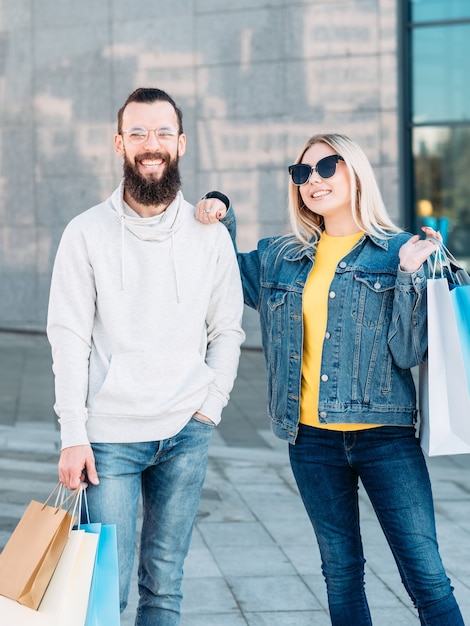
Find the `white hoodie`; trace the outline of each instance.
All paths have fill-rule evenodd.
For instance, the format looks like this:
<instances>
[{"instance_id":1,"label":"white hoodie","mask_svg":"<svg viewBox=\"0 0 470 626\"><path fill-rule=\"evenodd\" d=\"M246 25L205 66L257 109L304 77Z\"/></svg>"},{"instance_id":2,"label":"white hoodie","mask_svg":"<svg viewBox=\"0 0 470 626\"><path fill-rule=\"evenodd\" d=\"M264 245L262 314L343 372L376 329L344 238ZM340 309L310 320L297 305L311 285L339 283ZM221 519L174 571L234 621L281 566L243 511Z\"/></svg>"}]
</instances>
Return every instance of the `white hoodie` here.
<instances>
[{"instance_id":1,"label":"white hoodie","mask_svg":"<svg viewBox=\"0 0 470 626\"><path fill-rule=\"evenodd\" d=\"M233 246L227 231L222 224L203 225L194 218L194 207L185 201L181 191L163 215L147 218L129 216L123 209L123 183L109 199L74 218L65 229L56 256L51 285L47 331L52 350L56 398L54 407L61 423L62 448L94 442L139 442L165 439L178 433L197 410L218 424L235 380L243 334L241 326L243 303L241 283Z\"/></svg>"}]
</instances>

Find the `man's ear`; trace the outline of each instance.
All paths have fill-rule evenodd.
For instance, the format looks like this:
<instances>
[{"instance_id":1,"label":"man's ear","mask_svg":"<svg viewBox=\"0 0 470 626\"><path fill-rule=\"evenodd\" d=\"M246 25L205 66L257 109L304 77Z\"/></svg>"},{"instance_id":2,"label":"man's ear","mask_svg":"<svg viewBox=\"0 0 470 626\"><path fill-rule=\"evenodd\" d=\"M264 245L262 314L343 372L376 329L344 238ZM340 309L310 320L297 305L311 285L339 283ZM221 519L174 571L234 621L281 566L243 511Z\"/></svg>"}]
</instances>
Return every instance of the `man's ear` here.
<instances>
[{"instance_id":1,"label":"man's ear","mask_svg":"<svg viewBox=\"0 0 470 626\"><path fill-rule=\"evenodd\" d=\"M123 136L119 134L115 134L114 137L114 148L116 153L120 156L124 156L125 154L125 150L123 142Z\"/></svg>"},{"instance_id":2,"label":"man's ear","mask_svg":"<svg viewBox=\"0 0 470 626\"><path fill-rule=\"evenodd\" d=\"M186 136L185 134L181 134L178 138L178 156L180 157L184 155L186 150Z\"/></svg>"}]
</instances>

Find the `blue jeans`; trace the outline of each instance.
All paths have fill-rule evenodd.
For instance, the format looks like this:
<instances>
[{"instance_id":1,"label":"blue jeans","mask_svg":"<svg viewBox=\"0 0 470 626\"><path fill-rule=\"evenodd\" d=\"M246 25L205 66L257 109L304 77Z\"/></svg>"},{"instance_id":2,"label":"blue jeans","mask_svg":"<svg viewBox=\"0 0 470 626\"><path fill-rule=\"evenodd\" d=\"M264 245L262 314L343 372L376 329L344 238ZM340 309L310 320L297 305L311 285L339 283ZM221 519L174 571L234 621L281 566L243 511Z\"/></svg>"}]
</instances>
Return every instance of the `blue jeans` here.
<instances>
[{"instance_id":1,"label":"blue jeans","mask_svg":"<svg viewBox=\"0 0 470 626\"><path fill-rule=\"evenodd\" d=\"M87 496L90 520L107 524L116 524L117 530L121 612L126 608L134 559L137 515L141 492L143 507L143 519L138 576L139 592L136 626L176 626L180 623L181 586L183 575L183 564L189 550L190 542L206 472L209 447L213 426L193 418L176 436L162 441L118 444L92 444L100 482L98 486L88 485Z\"/></svg>"},{"instance_id":2,"label":"blue jeans","mask_svg":"<svg viewBox=\"0 0 470 626\"><path fill-rule=\"evenodd\" d=\"M289 447L291 465L305 507L315 531L321 554L323 575L326 581L331 623L335 626L366 626L372 624L364 587L364 556L360 530L358 500L358 482L360 478L373 506L397 564L403 584L418 610L420 623L427 626L463 626L464 622L440 558L436 536L434 511L430 481L425 461L412 427L384 427L353 432L337 432L301 425L296 444Z\"/></svg>"}]
</instances>

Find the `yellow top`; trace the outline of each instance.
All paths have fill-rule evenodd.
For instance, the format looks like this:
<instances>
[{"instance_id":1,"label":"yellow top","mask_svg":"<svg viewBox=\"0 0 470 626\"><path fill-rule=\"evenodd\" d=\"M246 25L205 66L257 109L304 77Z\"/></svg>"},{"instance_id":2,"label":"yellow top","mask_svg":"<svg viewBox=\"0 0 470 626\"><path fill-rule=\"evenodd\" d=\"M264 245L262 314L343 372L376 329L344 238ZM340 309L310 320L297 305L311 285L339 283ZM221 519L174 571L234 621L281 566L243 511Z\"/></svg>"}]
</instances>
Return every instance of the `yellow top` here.
<instances>
[{"instance_id":1,"label":"yellow top","mask_svg":"<svg viewBox=\"0 0 470 626\"><path fill-rule=\"evenodd\" d=\"M301 397L300 408L300 422L314 427L340 431L347 431L360 430L374 427L376 425L352 423L330 424L320 424L318 417L318 402L320 374L323 344L327 328L328 304L328 295L338 262L354 247L362 236L362 232L344 236L330 236L323 232L318 244L315 256L315 263L308 277L303 294L303 312L304 332Z\"/></svg>"}]
</instances>

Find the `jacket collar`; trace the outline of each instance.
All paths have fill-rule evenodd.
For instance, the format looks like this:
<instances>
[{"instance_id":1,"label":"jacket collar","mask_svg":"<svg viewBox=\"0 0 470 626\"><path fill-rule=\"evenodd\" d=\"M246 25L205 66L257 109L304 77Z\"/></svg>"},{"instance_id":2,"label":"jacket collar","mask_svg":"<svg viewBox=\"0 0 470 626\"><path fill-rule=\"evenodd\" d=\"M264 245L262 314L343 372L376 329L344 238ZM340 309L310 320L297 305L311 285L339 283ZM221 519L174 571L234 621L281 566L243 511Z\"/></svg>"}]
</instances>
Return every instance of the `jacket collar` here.
<instances>
[{"instance_id":1,"label":"jacket collar","mask_svg":"<svg viewBox=\"0 0 470 626\"><path fill-rule=\"evenodd\" d=\"M283 255L283 258L288 261L298 261L306 257L313 261L315 254L315 246L301 248L296 246L294 244L288 247ZM358 242L356 245L361 245L368 238L372 243L386 251L389 246L388 239L382 239L370 234L365 234Z\"/></svg>"}]
</instances>

